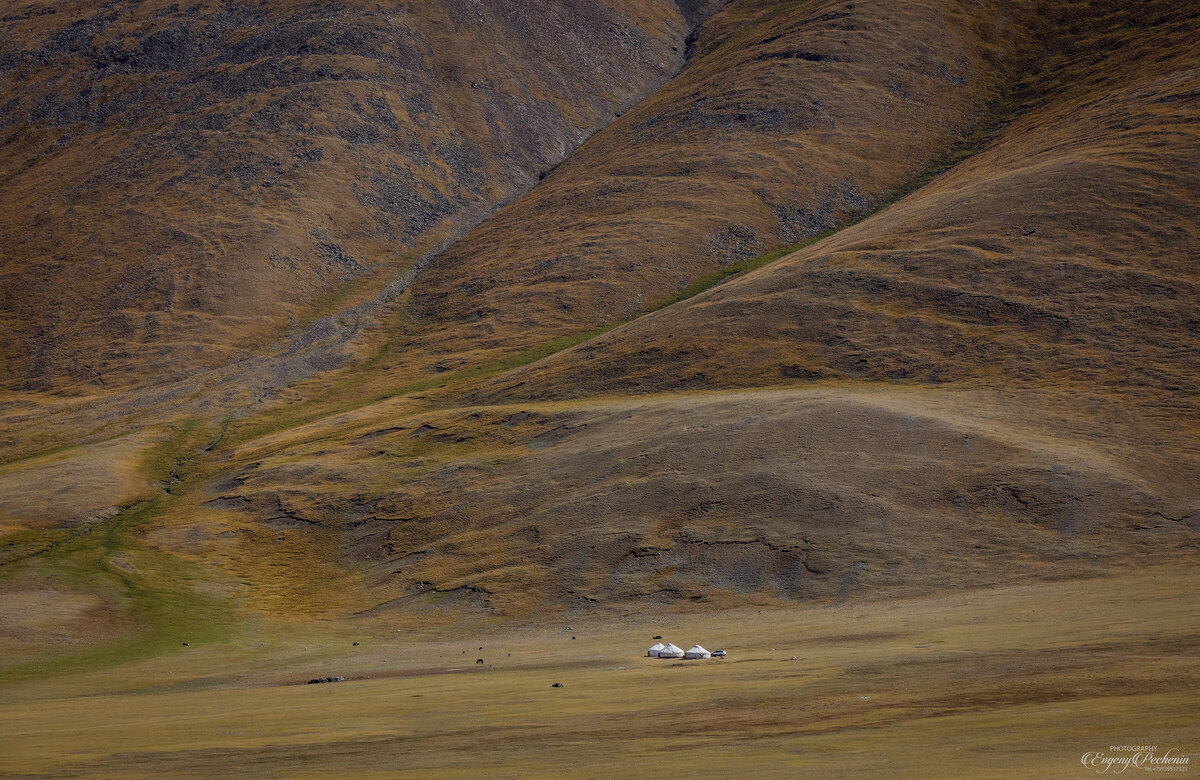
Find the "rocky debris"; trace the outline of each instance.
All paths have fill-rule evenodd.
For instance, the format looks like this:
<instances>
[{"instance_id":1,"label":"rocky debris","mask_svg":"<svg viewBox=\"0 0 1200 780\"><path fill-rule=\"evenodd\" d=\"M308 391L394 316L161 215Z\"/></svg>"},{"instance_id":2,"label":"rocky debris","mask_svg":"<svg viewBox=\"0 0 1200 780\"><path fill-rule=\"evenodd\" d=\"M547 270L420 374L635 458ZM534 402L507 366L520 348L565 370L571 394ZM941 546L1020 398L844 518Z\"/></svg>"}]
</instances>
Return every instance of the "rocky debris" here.
<instances>
[{"instance_id":1,"label":"rocky debris","mask_svg":"<svg viewBox=\"0 0 1200 780\"><path fill-rule=\"evenodd\" d=\"M796 242L806 237L822 233L865 213L871 205L871 200L859 190L852 180L848 179L823 185L813 184L812 197L806 205L798 206L786 203L772 205L771 209L778 223L779 234L785 241Z\"/></svg>"},{"instance_id":2,"label":"rocky debris","mask_svg":"<svg viewBox=\"0 0 1200 780\"><path fill-rule=\"evenodd\" d=\"M323 269L328 273L337 273L340 280L347 280L361 273L365 270L363 266L347 253L343 247L322 235L319 231L313 231L312 236L315 241L314 248L323 261Z\"/></svg>"},{"instance_id":3,"label":"rocky debris","mask_svg":"<svg viewBox=\"0 0 1200 780\"><path fill-rule=\"evenodd\" d=\"M750 227L743 225L730 225L719 230L709 237L709 246L721 265L731 265L756 256L762 254L766 247L762 239Z\"/></svg>"},{"instance_id":4,"label":"rocky debris","mask_svg":"<svg viewBox=\"0 0 1200 780\"><path fill-rule=\"evenodd\" d=\"M308 681L308 685L340 682L345 681L347 678L343 676L329 676L327 677L315 678Z\"/></svg>"}]
</instances>

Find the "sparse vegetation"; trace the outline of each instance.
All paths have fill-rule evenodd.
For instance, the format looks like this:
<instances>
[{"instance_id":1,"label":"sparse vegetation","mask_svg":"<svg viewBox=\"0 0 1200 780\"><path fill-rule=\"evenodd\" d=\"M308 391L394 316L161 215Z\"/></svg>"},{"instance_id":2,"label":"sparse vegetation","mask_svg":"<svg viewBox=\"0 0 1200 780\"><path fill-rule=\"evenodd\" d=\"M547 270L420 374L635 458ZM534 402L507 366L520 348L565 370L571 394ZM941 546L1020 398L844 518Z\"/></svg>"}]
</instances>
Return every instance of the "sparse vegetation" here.
<instances>
[{"instance_id":1,"label":"sparse vegetation","mask_svg":"<svg viewBox=\"0 0 1200 780\"><path fill-rule=\"evenodd\" d=\"M483 769L520 775L637 774L664 762L675 772L1067 776L1084 752L1125 733L1186 748L1196 741L1193 639L1200 393L1197 174L1200 17L1182 0L1123 3L926 0L908 3L599 0L529 9L429 2L380 9L283 6L234 13L204 0L191 10L142 4L5 16L1 48L0 259L0 726L16 748L0 752L0 774L86 776L294 774L473 776ZM730 648L729 659L704 665L641 664L649 635ZM690 732L663 731L682 707L705 713Z\"/></svg>"},{"instance_id":2,"label":"sparse vegetation","mask_svg":"<svg viewBox=\"0 0 1200 780\"><path fill-rule=\"evenodd\" d=\"M95 647L65 654L52 651L49 663L45 652L31 648L30 657L0 666L0 682L12 682L48 673L61 674L76 669L100 668L162 654L188 638L195 643L216 641L228 636L236 620L226 602L200 594L194 585L205 578L197 567L171 554L148 547L137 535L138 527L163 513L175 497L164 489L185 478L181 467L196 455L207 433L193 420L185 420L172 434L150 449L141 466L149 480L164 487L163 495L122 506L114 517L69 529L33 529L2 539L4 546L29 551L8 560L0 570L0 581L11 583L31 578L48 580L69 590L100 595L117 609L128 624L123 636ZM128 559L128 563L116 564L118 557Z\"/></svg>"}]
</instances>

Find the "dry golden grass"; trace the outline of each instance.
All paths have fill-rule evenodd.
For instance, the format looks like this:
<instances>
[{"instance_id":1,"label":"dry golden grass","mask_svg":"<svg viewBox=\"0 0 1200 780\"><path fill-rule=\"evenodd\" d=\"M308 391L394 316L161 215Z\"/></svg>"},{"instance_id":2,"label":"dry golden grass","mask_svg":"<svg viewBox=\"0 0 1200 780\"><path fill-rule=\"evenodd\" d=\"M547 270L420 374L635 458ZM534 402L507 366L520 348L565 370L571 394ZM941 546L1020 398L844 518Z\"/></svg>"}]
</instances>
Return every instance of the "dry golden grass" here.
<instances>
[{"instance_id":1,"label":"dry golden grass","mask_svg":"<svg viewBox=\"0 0 1200 780\"><path fill-rule=\"evenodd\" d=\"M110 9L61 0L6 8L0 62L0 133L0 345L5 389L105 392L173 379L242 358L338 301L347 306L372 297L431 244L463 232L500 204L523 192L597 128L671 76L681 63L689 24L673 0L599 0L517 14L500 7L444 3L278 2L262 8L146 0Z\"/></svg>"},{"instance_id":2,"label":"dry golden grass","mask_svg":"<svg viewBox=\"0 0 1200 780\"><path fill-rule=\"evenodd\" d=\"M0 467L0 539L7 532L31 527L54 528L89 522L111 515L119 507L150 496L156 492L140 466L152 442L152 433L141 433L74 448Z\"/></svg>"},{"instance_id":3,"label":"dry golden grass","mask_svg":"<svg viewBox=\"0 0 1200 780\"><path fill-rule=\"evenodd\" d=\"M1075 393L1119 398L1131 409L1186 409L1165 426L1195 426L1200 359L1194 349L1200 286L1194 259L1200 252L1195 150L1200 143L1200 115L1196 104L1199 20L1186 3L1155 2L1122 27L1130 8L1079 22L1076 36L1057 41L1058 56L1044 63L1017 94L1023 109L984 149L892 207L775 263L498 380L476 399L541 399L692 388L719 388L850 380L1003 388L1037 386L1062 388L1066 405Z\"/></svg>"},{"instance_id":4,"label":"dry golden grass","mask_svg":"<svg viewBox=\"0 0 1200 780\"><path fill-rule=\"evenodd\" d=\"M457 369L490 371L564 337L577 340L595 322L609 326L672 295L699 276L758 251L826 229L880 201L976 123L1017 64L1027 30L1012 4L964 10L957 4L872 5L847 10L834 3L786 4L775 11L749 1L731 5L699 31L694 59L679 77L596 136L529 194L498 214L418 276L416 297L400 296L392 310L356 307L384 282L343 284L337 307L327 300L318 328L243 357L243 361L166 384L79 403L26 395L11 402L2 433L13 451L33 452L42 441L125 431L128 425L167 422L176 414L245 416L273 406L287 408L264 424L275 430L418 386L435 387ZM212 341L247 346L248 340L210 329ZM322 189L322 199L354 211L351 201ZM416 250L395 257L393 272L416 259ZM348 372L330 372L351 358L361 362ZM316 375L316 379L287 390L284 386ZM137 359L150 364L158 359L143 351ZM256 419L250 435L265 430Z\"/></svg>"},{"instance_id":5,"label":"dry golden grass","mask_svg":"<svg viewBox=\"0 0 1200 780\"><path fill-rule=\"evenodd\" d=\"M697 776L1087 777L1081 754L1116 744L1154 744L1200 760L1200 734L1193 705L1200 690L1196 649L1200 623L1190 601L1198 573L1192 567L1124 572L1082 582L1027 585L873 605L712 613L685 617L645 614L528 629L479 625L444 634L398 634L389 628L293 635L280 644L250 635L226 645L200 646L109 672L9 687L0 714L6 745L0 771L26 777L396 777L540 777L583 776L634 777L661 770ZM669 640L728 649L728 660L677 664L638 657L659 632ZM307 687L304 679L328 675L348 675L348 682Z\"/></svg>"},{"instance_id":6,"label":"dry golden grass","mask_svg":"<svg viewBox=\"0 0 1200 780\"><path fill-rule=\"evenodd\" d=\"M948 146L973 129L1018 63L1028 33L1021 4L965 4L940 2L853 4L829 0L803 3L734 2L700 28L689 65L672 81L595 135L527 195L497 213L438 258L413 284L407 318L398 332L389 362L393 377L451 369L586 328L611 324L641 313L706 274L861 216L917 175Z\"/></svg>"},{"instance_id":7,"label":"dry golden grass","mask_svg":"<svg viewBox=\"0 0 1200 780\"><path fill-rule=\"evenodd\" d=\"M1187 438L1159 439L1160 454L1144 454L1151 432L1122 418L1123 407L1092 401L1086 416L1061 409L1061 394L899 389L866 385L855 390L806 388L420 410L392 400L232 447L210 478L145 527L148 542L223 570L234 580L257 583L257 608L280 615L314 609L330 616L365 610L410 625L463 612L525 620L559 610L619 611L630 604L724 609L746 602L834 601L925 593L945 588L1087 575L1134 558L1162 560L1195 550L1194 460L1177 456Z\"/></svg>"},{"instance_id":8,"label":"dry golden grass","mask_svg":"<svg viewBox=\"0 0 1200 780\"><path fill-rule=\"evenodd\" d=\"M0 771L39 776L533 776L645 774L648 768L703 775L1082 776L1081 753L1139 741L1197 751L1194 587L1197 538L1196 275L1197 17L1188 3L783 3L737 0L699 29L687 69L427 267L417 257L483 211L391 238L355 189L397 152L336 134L376 90L356 79L306 118L328 152L282 194L229 197L220 185L172 190L152 159L143 201L110 220L132 178L86 202L4 215L5 365L40 381L93 354L146 379L163 359L212 366L245 348L245 360L128 393L71 398L31 393L4 397L0 480L10 562L0 567L1 731ZM437 72L452 85L430 99L488 156L485 181L458 205L497 205L550 163L671 69L686 25L674 3L619 3L652 40L637 63L605 62L584 95L545 68L534 73L558 120L521 155L512 116L497 141L471 77L515 94L521 63L544 56L508 36L481 46L477 24L437 25L440 4L423 4L413 23L452 60L461 46L492 53ZM41 158L29 150L54 141L40 124L0 152L9 172L0 195L39 204L85 173L78 138ZM86 307L188 240L200 247L169 272L173 316L149 352L132 353L161 278L152 274L111 312ZM302 262L296 280L259 256L313 257L312 220L378 269L349 279ZM654 632L729 648L731 660L678 667L634 658ZM51 257L68 227L117 259L109 276ZM750 255L824 230L888 199L906 198L774 263ZM466 175L434 164L416 190L451 197ZM264 347L288 316L319 318L313 328ZM117 138L92 128L100 167L122 155ZM279 95L256 94L230 106L246 123ZM309 52L292 64L364 67L376 65ZM239 154L277 148L286 136L245 135ZM379 19L365 6L333 30L371 30ZM13 30L68 22L85 11L49 21L21 12ZM331 687L291 685L327 673L354 678ZM19 345L36 329L49 351L37 358ZM169 242L154 231L162 215L184 226ZM402 127L422 124L383 90ZM207 140L197 158L220 158L226 147ZM933 160L950 168L935 179L918 175ZM120 513L95 523L86 515L113 504ZM681 289L694 296L645 314ZM1041 59L1009 85L1031 50ZM122 71L123 90L145 80Z\"/></svg>"}]
</instances>

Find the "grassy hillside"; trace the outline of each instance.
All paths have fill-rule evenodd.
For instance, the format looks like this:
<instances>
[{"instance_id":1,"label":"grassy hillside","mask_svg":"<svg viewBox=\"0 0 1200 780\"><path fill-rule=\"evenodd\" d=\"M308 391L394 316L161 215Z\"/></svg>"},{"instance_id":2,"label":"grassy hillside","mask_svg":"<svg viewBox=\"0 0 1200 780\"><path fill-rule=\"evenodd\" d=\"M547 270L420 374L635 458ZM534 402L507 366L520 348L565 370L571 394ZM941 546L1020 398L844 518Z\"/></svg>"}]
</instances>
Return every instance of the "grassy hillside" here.
<instances>
[{"instance_id":1,"label":"grassy hillside","mask_svg":"<svg viewBox=\"0 0 1200 780\"><path fill-rule=\"evenodd\" d=\"M348 416L335 427L312 428L244 444L230 454L240 464L152 525L151 541L298 592L317 586L308 566L335 560L343 573L327 587L351 580L364 586L356 608L397 621L421 620L437 605L522 619L554 609L620 611L632 604L671 604L679 608L726 608L742 603L800 602L918 594L951 587L1080 575L1130 559L1170 559L1195 549L1195 519L1167 521L1196 510L1167 480L1125 453L1108 451L1080 432L1043 429L1028 417L1039 399L1012 393L891 392L864 388L677 395L609 401L469 407L422 413ZM318 600L330 611L347 609L346 592ZM286 612L296 608L286 599L258 605Z\"/></svg>"},{"instance_id":2,"label":"grassy hillside","mask_svg":"<svg viewBox=\"0 0 1200 780\"><path fill-rule=\"evenodd\" d=\"M210 417L255 415L287 405L270 426L276 427L423 386L437 386L454 370L496 371L661 304L700 278L741 266L761 253L816 235L893 197L987 118L1026 49L1028 16L1021 9L922 3L902 7L796 3L774 7L745 1L727 7L696 30L687 65L678 77L601 131L532 190L445 251L410 268L412 254L370 284L348 280L306 328L264 346L219 334L212 337L237 347L235 363L166 381L158 367L154 384L76 401L33 392L0 397L0 436L10 458L35 453L48 444L115 435L184 415ZM333 201L362 216L361 206L330 194ZM141 351L131 359L143 367L151 363ZM815 60L788 53L828 52ZM74 339L93 332L71 326ZM297 303L294 287L281 300ZM199 322L197 333L215 333Z\"/></svg>"},{"instance_id":3,"label":"grassy hillside","mask_svg":"<svg viewBox=\"0 0 1200 780\"><path fill-rule=\"evenodd\" d=\"M624 327L511 377L481 398L563 397L695 387L720 388L822 380L995 387L1044 386L1119 396L1134 405L1183 403L1196 393L1195 312L1200 290L1194 259L1200 249L1196 195L1200 185L1193 161L1198 135L1194 43L1200 22L1184 5L1160 2L1147 9L1079 17L1077 33L1050 38L1052 58L1039 63L1013 94L1018 113L980 151L881 213L747 276Z\"/></svg>"},{"instance_id":4,"label":"grassy hillside","mask_svg":"<svg viewBox=\"0 0 1200 780\"><path fill-rule=\"evenodd\" d=\"M1170 737L1186 705L1189 629L1178 617L1200 531L1197 363L1200 19L1188 3L792 2L664 3L563 3L536 15L520 3L413 3L408 6L279 4L229 15L224 5L21 6L1 21L24 46L0 58L5 144L0 156L0 272L7 393L0 401L0 679L29 702L80 691L119 693L177 685L155 714L191 701L189 687L233 687L242 715L197 715L206 724L254 721L257 684L281 713L306 673L414 674L421 682L352 690L470 702L465 686L431 674L457 631L526 638L560 623L597 626L592 637L647 635L647 616L713 626L725 612L756 628L755 662L806 640L796 620L831 620L829 652L789 695L813 697L815 710L782 703L774 671L710 680L714 712L771 741L759 764L872 732L920 768L911 746L951 718L959 730L1047 724L1070 696L1072 723L1129 723L1111 712L1134 701ZM334 746L362 773L387 772L349 732L368 731L397 757L421 737L449 755L475 736L459 709L424 734L387 732L372 710L326 740L291 739L298 722L284 715L232 748L172 735L136 759L146 775L174 755L219 772L254 754L272 771L295 771L279 745ZM996 588L1027 606L987 617L987 637L1018 636L999 661L974 636L929 666L911 655L935 632L948 592ZM605 678L570 651L558 648L495 689L515 698L545 670L597 687ZM119 772L112 753L91 741L77 763L23 753L21 771ZM1096 592L1078 637L1024 625ZM612 744L661 758L688 745L645 743L631 730L587 721ZM599 719L664 709L613 694ZM720 757L738 731L712 726L700 754ZM452 775L477 769L475 753L452 767L431 752L420 766ZM1139 687L1117 674L1132 657L1153 659ZM880 701L858 710L858 680L881 679ZM387 650L357 661L354 641L385 636ZM123 737L143 727L135 706L121 699ZM978 595L954 614L968 627L990 596ZM581 713L522 699L510 712ZM529 726L530 740L560 745L563 731ZM562 755L522 743L517 764ZM63 702L71 734L90 704ZM1066 649L1091 653L1081 667L1058 662ZM1141 592L1157 599L1145 616L1128 604ZM883 600L923 614L917 629ZM920 693L931 682L971 700ZM11 724L29 715L21 704L0 713ZM396 661L410 640L422 661Z\"/></svg>"},{"instance_id":5,"label":"grassy hillside","mask_svg":"<svg viewBox=\"0 0 1200 780\"><path fill-rule=\"evenodd\" d=\"M411 369L426 354L417 342L394 341L387 356L352 376L299 387L290 402L232 427L200 490L153 526L158 543L204 560L225 560L231 575L271 584L282 611L322 588L294 572L336 561L320 578L331 593L323 608L402 616L431 606L523 617L547 609L619 609L630 603L730 605L746 599L843 599L852 594L916 593L973 583L1077 575L1140 555L1175 557L1194 549L1197 513L1193 352L1184 347L1196 296L1192 268L1196 180L1187 160L1196 135L1190 95L1196 20L1177 5L1164 4L1146 18L1081 5L1048 19L1039 43L1057 57L1030 67L990 115L1002 120L941 155L953 165L896 203L798 252L592 338L555 340L561 288L510 280L482 285L475 296L435 298L427 290L469 256L471 274L494 264L515 274L532 251L469 252L478 239L570 239L571 230L537 231L522 219L580 218L575 198L547 202L559 179L590 188L596 180L571 173L643 106L591 141L540 186L467 237L418 279L411 299L426 313L402 324L399 337L446 345L432 377ZM742 7L735 4L709 22L721 35L698 39L695 62L645 106L667 98L729 40ZM527 297L458 322L435 320L463 299ZM549 346L488 363L480 345L503 344L508 353L540 339ZM787 386L777 395L678 395L688 392ZM767 26L814 5L748 16ZM680 212L704 220L712 207Z\"/></svg>"},{"instance_id":6,"label":"grassy hillside","mask_svg":"<svg viewBox=\"0 0 1200 780\"><path fill-rule=\"evenodd\" d=\"M152 0L106 5L42 0L10 4L0 22L0 138L0 357L6 367L3 388L93 393L170 380L237 359L311 317L333 298L362 297L529 186L599 127L668 78L681 64L689 23L674 2L580 2L532 11L518 3L391 3L299 1L267 4Z\"/></svg>"},{"instance_id":7,"label":"grassy hillside","mask_svg":"<svg viewBox=\"0 0 1200 780\"><path fill-rule=\"evenodd\" d=\"M823 232L866 213L914 177L955 140L971 132L1012 73L1027 37L1020 7L930 2L891 4L739 2L728 6L699 28L688 65L676 78L589 140L532 191L485 222L441 256L413 284L407 318L394 347L393 371L443 371L494 353L530 347L553 336L620 321L645 311L701 276Z\"/></svg>"}]
</instances>

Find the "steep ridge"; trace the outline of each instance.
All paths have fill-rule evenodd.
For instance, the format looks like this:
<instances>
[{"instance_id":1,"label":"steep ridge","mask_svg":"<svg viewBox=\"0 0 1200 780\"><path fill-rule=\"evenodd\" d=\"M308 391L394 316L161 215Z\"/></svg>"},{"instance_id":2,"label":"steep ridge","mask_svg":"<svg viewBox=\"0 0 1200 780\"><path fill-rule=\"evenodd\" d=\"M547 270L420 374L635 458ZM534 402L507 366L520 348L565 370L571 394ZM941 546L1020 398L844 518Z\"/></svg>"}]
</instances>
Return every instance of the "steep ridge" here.
<instances>
[{"instance_id":1,"label":"steep ridge","mask_svg":"<svg viewBox=\"0 0 1200 780\"><path fill-rule=\"evenodd\" d=\"M86 3L25 1L6 7L0 51L0 351L7 389L94 392L187 376L200 367L219 365L263 344L333 294L380 285L380 276L401 270L425 250L468 228L493 208L521 192L595 130L678 70L690 26L713 4L585 0L536 8L509 0L426 3L300 2L249 4L216 0Z\"/></svg>"},{"instance_id":2,"label":"steep ridge","mask_svg":"<svg viewBox=\"0 0 1200 780\"><path fill-rule=\"evenodd\" d=\"M496 214L444 253L414 283L404 322L389 359L394 375L441 371L635 315L707 273L766 251L822 232L875 206L975 125L1010 73L1027 36L1022 5L930 1L900 4L847 2L843 0L780 4L745 0L732 3L699 28L688 66L668 84L593 137L528 194Z\"/></svg>"},{"instance_id":3,"label":"steep ridge","mask_svg":"<svg viewBox=\"0 0 1200 780\"><path fill-rule=\"evenodd\" d=\"M1024 110L985 150L885 212L754 273L645 318L506 378L480 398L565 397L603 392L642 392L687 387L740 387L803 380L869 380L995 386L1038 384L1120 395L1136 403L1195 398L1200 366L1193 348L1200 283L1194 261L1200 250L1199 176L1193 155L1200 138L1196 96L1199 22L1184 3L1158 3L1136 19L1117 14L1092 19L1083 38L1045 63L1023 92Z\"/></svg>"},{"instance_id":4,"label":"steep ridge","mask_svg":"<svg viewBox=\"0 0 1200 780\"><path fill-rule=\"evenodd\" d=\"M1184 3L1158 2L1137 13L1092 3L1046 6L1030 24L1056 33L1038 41L1045 58L1015 91L1020 111L978 154L885 210L780 261L523 368L474 374L453 369L626 316L697 276L743 256L711 238L729 225L748 225L745 246L765 246L817 232L881 200L975 124L1031 35L1012 5L986 6L982 25L956 4L784 4L772 12L746 1L715 15L692 43L692 64L659 93L598 134L540 184L438 258L401 299L391 347L353 373L297 387L269 412L198 435L171 495L125 525L147 558L199 564L202 587L243 598L247 608L285 618L357 615L424 624L480 612L527 620L554 610L631 609L890 596L1026 579L1082 576L1133 560L1192 556L1198 541L1195 357L1187 348L1195 297L1196 20ZM759 126L756 111L771 108L780 64L832 69L802 76L796 106L825 89L826 123L785 133ZM896 32L911 24L937 49L947 41L978 70L955 71L892 48ZM734 106L733 128L689 125L685 107L698 99ZM638 235L659 229L682 250L639 266ZM718 160L687 179L670 173L675 145L686 155ZM836 45L857 33L890 55L874 62ZM874 95L900 113L854 113L852 96ZM555 272L535 266L574 241L580 252ZM923 96L915 108L889 86L898 72ZM712 80L709 99L683 88L696 73ZM275 413L314 399L329 404L295 417ZM880 150L879 159L855 166L857 142ZM600 272L624 252L634 267L607 277ZM642 180L621 167L628 159L657 173ZM789 202L805 227L785 231ZM36 560L23 570L36 585L43 575ZM783 50L815 56L757 58ZM843 59L819 59L822 42ZM759 85L743 95L740 77Z\"/></svg>"},{"instance_id":5,"label":"steep ridge","mask_svg":"<svg viewBox=\"0 0 1200 780\"><path fill-rule=\"evenodd\" d=\"M415 400L387 403L242 445L228 455L237 464L151 534L167 548L219 528L242 541L242 561L295 600L300 585L254 565L281 538L302 561L327 561L329 544L340 549L338 569L369 586L360 597L342 591L337 605L392 616L445 606L522 615L549 608L603 608L775 598L837 600L862 591L878 596L1028 578L1076 576L1138 557L1191 555L1197 545L1196 357L1186 346L1196 303L1195 257L1196 20L1181 3L1159 3L1138 16L1081 5L1053 11L1047 28L1068 32L1044 43L1057 49L1016 93L1022 110L982 151L901 202L797 254L522 369L488 380L457 409L425 413ZM678 390L749 388L800 384L777 392L679 395ZM213 539L184 548L206 560L221 543ZM654 393L642 400L591 398Z\"/></svg>"},{"instance_id":6,"label":"steep ridge","mask_svg":"<svg viewBox=\"0 0 1200 780\"><path fill-rule=\"evenodd\" d=\"M300 333L225 367L115 396L48 406L41 398L11 398L0 431L15 454L35 450L41 438L110 435L123 431L121 420L160 422L175 415L238 416L302 398L319 407L351 397L385 395L459 367L480 365L597 325L611 325L657 302L699 276L753 254L819 232L870 207L975 125L1017 63L1027 37L1022 6L923 2L904 6L831 2L771 4L738 0L702 25L691 43L689 64L680 75L585 144L526 195L440 254L423 259L405 273L392 275L382 294L321 317ZM369 367L343 382L333 370L356 357ZM693 20L712 10L710 3L685 9ZM317 380L292 390L283 389L313 377Z\"/></svg>"}]
</instances>

